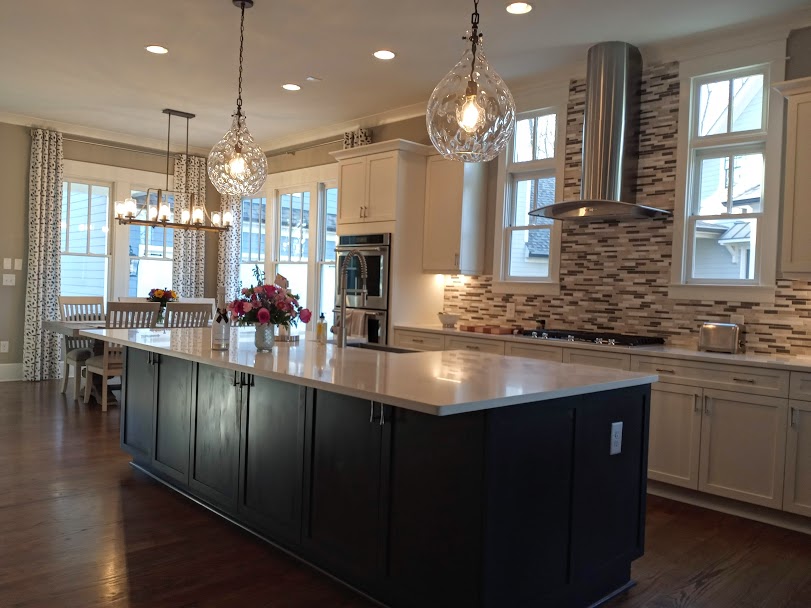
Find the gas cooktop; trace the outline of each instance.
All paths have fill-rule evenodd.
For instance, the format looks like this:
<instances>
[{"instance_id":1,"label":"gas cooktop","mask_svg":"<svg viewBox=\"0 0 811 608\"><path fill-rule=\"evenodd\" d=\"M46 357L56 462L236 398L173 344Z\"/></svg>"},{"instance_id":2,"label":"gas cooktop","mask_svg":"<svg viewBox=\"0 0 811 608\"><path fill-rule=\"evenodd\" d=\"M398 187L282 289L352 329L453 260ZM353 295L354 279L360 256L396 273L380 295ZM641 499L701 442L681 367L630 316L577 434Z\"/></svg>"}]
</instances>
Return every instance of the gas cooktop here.
<instances>
[{"instance_id":1,"label":"gas cooktop","mask_svg":"<svg viewBox=\"0 0 811 608\"><path fill-rule=\"evenodd\" d=\"M603 332L582 331L559 329L538 329L534 330L525 330L522 335L543 340L560 340L574 342L586 342L596 344L627 346L661 345L666 341L662 337L641 336Z\"/></svg>"}]
</instances>

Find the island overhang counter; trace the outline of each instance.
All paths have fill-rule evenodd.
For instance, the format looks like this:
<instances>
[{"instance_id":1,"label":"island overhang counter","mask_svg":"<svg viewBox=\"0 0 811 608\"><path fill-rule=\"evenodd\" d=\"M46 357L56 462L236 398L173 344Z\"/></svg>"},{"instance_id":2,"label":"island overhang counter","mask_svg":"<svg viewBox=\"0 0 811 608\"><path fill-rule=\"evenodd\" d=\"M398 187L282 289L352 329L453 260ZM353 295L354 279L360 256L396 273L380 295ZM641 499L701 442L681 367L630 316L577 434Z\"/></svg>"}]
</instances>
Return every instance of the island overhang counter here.
<instances>
[{"instance_id":1,"label":"island overhang counter","mask_svg":"<svg viewBox=\"0 0 811 608\"><path fill-rule=\"evenodd\" d=\"M276 345L271 353L256 353L249 330L234 331L230 351L211 351L208 329L166 330L91 330L84 335L125 345L121 408L121 444L139 469L387 606L587 607L630 585L630 562L643 554L650 384L658 377L614 370L460 351L391 353L305 342Z\"/></svg>"}]
</instances>

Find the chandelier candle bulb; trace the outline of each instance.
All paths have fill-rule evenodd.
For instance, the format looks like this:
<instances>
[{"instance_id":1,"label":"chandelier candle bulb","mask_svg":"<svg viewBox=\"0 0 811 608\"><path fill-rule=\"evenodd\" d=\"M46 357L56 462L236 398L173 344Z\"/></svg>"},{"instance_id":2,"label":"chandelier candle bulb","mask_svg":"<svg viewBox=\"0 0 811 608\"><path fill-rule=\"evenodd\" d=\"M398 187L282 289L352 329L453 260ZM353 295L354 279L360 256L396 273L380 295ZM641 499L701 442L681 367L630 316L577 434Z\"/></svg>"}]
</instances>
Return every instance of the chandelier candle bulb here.
<instances>
[{"instance_id":1,"label":"chandelier candle bulb","mask_svg":"<svg viewBox=\"0 0 811 608\"><path fill-rule=\"evenodd\" d=\"M190 223L191 214L189 210L188 209L184 209L181 213L181 223L186 224Z\"/></svg>"},{"instance_id":2,"label":"chandelier candle bulb","mask_svg":"<svg viewBox=\"0 0 811 608\"><path fill-rule=\"evenodd\" d=\"M219 212L213 212L211 216L211 220L212 224L216 225L220 225L221 223L221 217Z\"/></svg>"},{"instance_id":3,"label":"chandelier candle bulb","mask_svg":"<svg viewBox=\"0 0 811 608\"><path fill-rule=\"evenodd\" d=\"M204 219L204 213L202 209L198 207L193 210L192 215L192 220L194 224L202 224Z\"/></svg>"},{"instance_id":4,"label":"chandelier candle bulb","mask_svg":"<svg viewBox=\"0 0 811 608\"><path fill-rule=\"evenodd\" d=\"M124 213L124 205L123 201L116 201L115 204L115 214L116 218L120 218L123 217Z\"/></svg>"},{"instance_id":5,"label":"chandelier candle bulb","mask_svg":"<svg viewBox=\"0 0 811 608\"><path fill-rule=\"evenodd\" d=\"M129 196L124 202L124 212L126 216L131 218L135 216L137 211L137 207L136 203L134 199Z\"/></svg>"},{"instance_id":6,"label":"chandelier candle bulb","mask_svg":"<svg viewBox=\"0 0 811 608\"><path fill-rule=\"evenodd\" d=\"M164 203L160 205L158 214L161 221L168 221L170 214L170 209L168 205Z\"/></svg>"},{"instance_id":7,"label":"chandelier candle bulb","mask_svg":"<svg viewBox=\"0 0 811 608\"><path fill-rule=\"evenodd\" d=\"M157 206L149 206L148 209L148 218L153 221L156 220L159 214Z\"/></svg>"},{"instance_id":8,"label":"chandelier candle bulb","mask_svg":"<svg viewBox=\"0 0 811 608\"><path fill-rule=\"evenodd\" d=\"M224 226L230 227L232 225L233 221L233 217L232 212L228 211L225 211L223 215L223 222Z\"/></svg>"}]
</instances>

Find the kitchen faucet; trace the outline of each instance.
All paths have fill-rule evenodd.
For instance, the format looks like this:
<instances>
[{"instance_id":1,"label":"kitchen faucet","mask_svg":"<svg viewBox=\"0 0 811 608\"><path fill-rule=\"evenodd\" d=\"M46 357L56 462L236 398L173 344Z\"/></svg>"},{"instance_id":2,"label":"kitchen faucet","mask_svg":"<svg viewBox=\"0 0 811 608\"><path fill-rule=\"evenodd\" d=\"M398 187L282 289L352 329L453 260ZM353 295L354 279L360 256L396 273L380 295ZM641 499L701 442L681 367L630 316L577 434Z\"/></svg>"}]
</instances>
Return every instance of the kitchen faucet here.
<instances>
[{"instance_id":1,"label":"kitchen faucet","mask_svg":"<svg viewBox=\"0 0 811 608\"><path fill-rule=\"evenodd\" d=\"M340 284L341 307L339 331L337 346L342 348L347 346L347 329L346 325L347 313L347 287L349 263L354 256L360 261L362 286L361 291L362 302L361 306L365 308L367 301L367 281L368 273L366 260L362 253L357 249L353 249L346 254L341 265Z\"/></svg>"}]
</instances>

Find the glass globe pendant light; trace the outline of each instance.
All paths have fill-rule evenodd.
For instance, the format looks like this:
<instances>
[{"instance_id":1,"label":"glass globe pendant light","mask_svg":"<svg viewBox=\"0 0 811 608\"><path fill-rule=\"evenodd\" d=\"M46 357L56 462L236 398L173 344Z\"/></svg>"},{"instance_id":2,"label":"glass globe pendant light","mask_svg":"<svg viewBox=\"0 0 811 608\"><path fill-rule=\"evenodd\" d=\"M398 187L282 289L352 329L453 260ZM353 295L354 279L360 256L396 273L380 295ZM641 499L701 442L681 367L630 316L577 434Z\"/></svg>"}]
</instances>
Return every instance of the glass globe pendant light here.
<instances>
[{"instance_id":1,"label":"glass globe pendant light","mask_svg":"<svg viewBox=\"0 0 811 608\"><path fill-rule=\"evenodd\" d=\"M208 175L213 185L222 195L247 196L257 193L264 183L267 175L267 158L261 149L254 141L246 125L246 120L242 110L242 83L245 9L253 6L254 0L232 0L233 4L241 9L238 94L236 111L233 116L232 126L210 152L207 161Z\"/></svg>"},{"instance_id":2,"label":"glass globe pendant light","mask_svg":"<svg viewBox=\"0 0 811 608\"><path fill-rule=\"evenodd\" d=\"M478 31L479 18L478 0L474 0L470 34L462 38L472 43L455 67L438 83L429 100L426 115L427 128L432 143L444 158L467 162L485 162L493 159L505 148L513 133L515 121L515 105L512 95L501 77L489 66L482 50L483 36Z\"/></svg>"}]
</instances>

